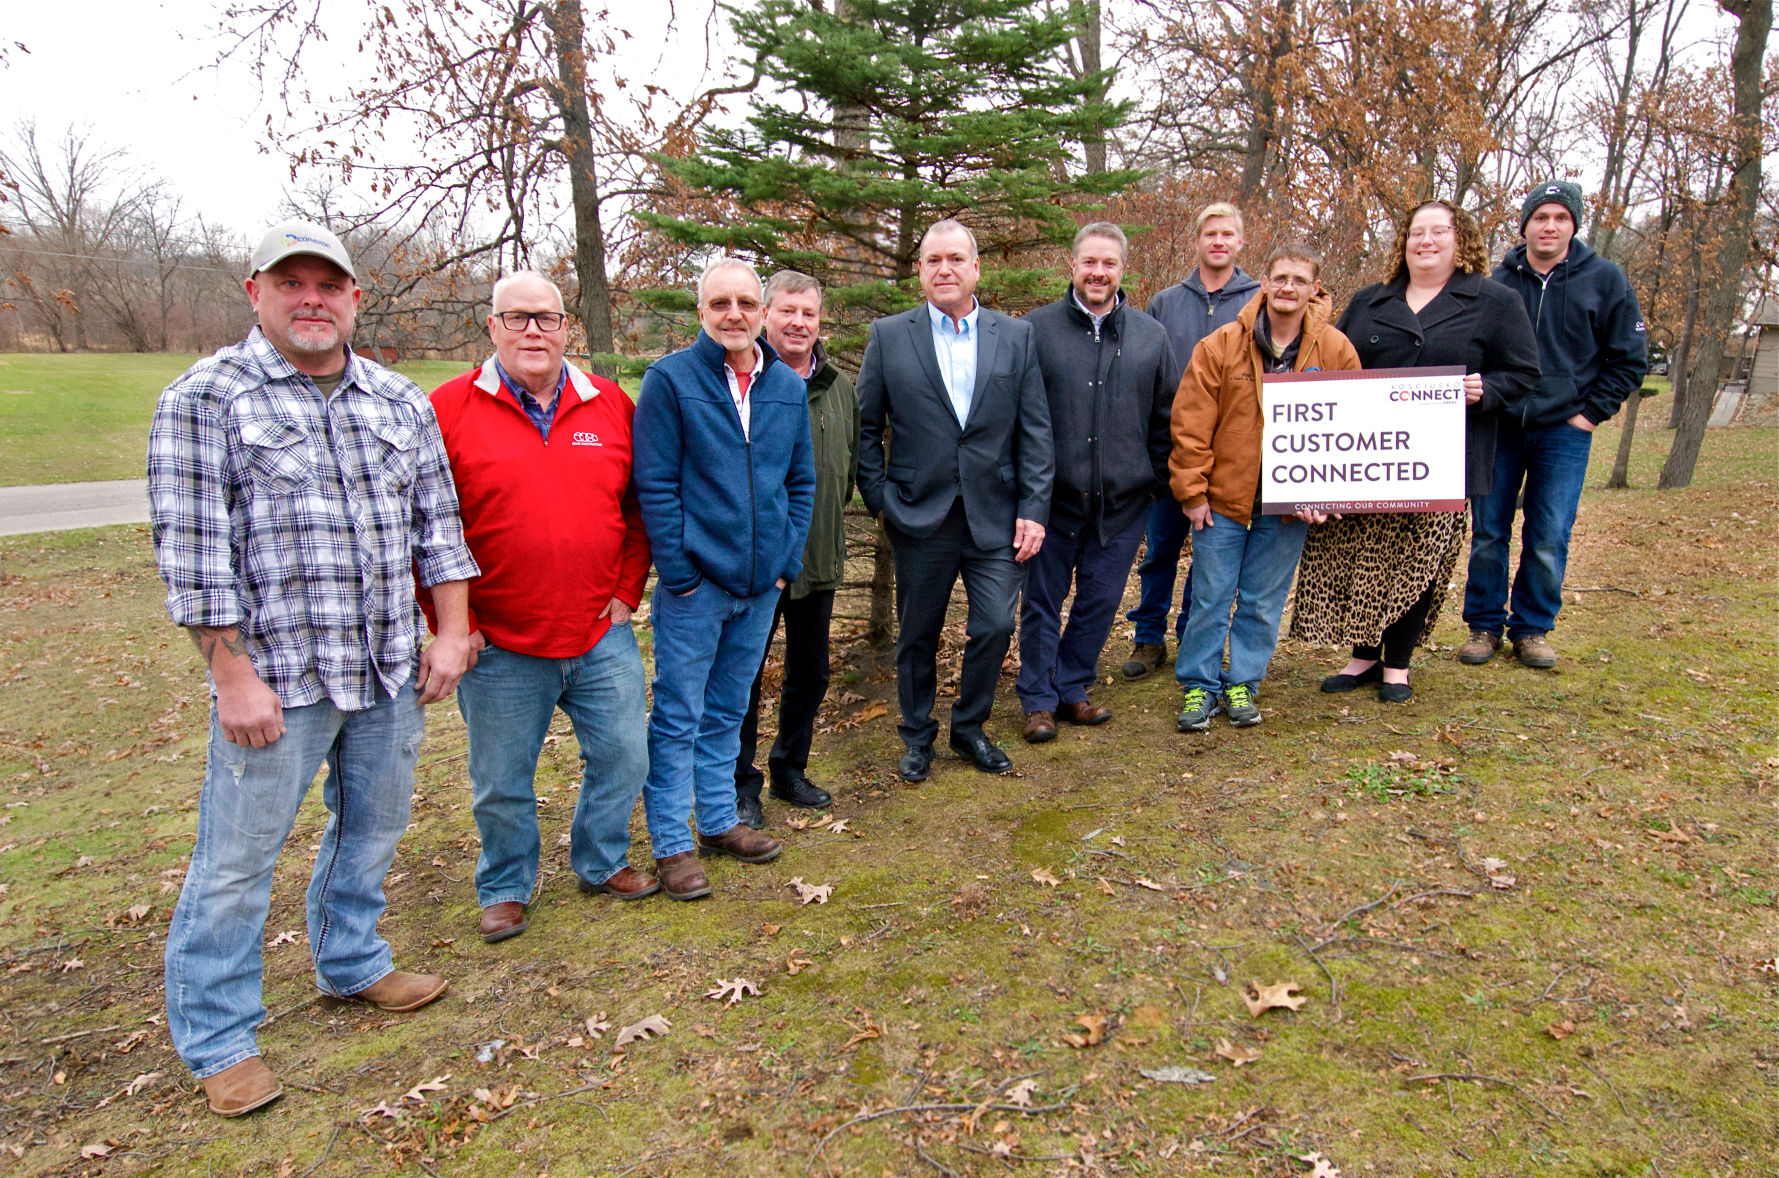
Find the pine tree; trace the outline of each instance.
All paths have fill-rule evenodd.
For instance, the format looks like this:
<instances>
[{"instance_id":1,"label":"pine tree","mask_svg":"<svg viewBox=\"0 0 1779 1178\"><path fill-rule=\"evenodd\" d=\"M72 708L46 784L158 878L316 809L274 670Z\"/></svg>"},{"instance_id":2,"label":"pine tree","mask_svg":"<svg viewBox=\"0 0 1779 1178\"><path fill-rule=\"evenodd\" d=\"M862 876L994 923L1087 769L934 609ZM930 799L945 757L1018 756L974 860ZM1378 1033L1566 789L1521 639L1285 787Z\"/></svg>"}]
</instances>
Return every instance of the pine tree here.
<instances>
[{"instance_id":1,"label":"pine tree","mask_svg":"<svg viewBox=\"0 0 1779 1178\"><path fill-rule=\"evenodd\" d=\"M1103 100L1109 73L1067 70L1062 48L1080 32L1074 8L1017 0L841 0L828 11L809 0L759 0L751 9L735 10L734 28L775 95L755 99L744 127L705 130L695 153L659 161L672 181L706 208L728 211L705 219L643 211L643 221L682 246L716 248L812 274L829 286L828 318L851 324L853 337L834 341L843 352L862 345L862 322L913 303L920 235L934 220L957 215L975 230L984 253L984 301L1026 302L1055 283L1051 269L1020 269L1032 247L1068 241L1078 223L1073 211L1132 184L1141 174L1129 170L1084 171L1071 148L1100 141L1125 115L1128 106Z\"/></svg>"}]
</instances>

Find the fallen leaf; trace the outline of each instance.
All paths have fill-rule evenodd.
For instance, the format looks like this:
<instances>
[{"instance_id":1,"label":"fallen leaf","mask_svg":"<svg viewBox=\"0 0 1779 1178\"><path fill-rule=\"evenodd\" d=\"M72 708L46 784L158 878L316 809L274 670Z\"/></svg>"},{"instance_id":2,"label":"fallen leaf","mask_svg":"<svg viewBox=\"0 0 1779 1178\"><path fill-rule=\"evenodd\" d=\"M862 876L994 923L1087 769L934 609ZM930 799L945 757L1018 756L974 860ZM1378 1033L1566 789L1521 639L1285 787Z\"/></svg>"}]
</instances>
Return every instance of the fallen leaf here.
<instances>
[{"instance_id":1,"label":"fallen leaf","mask_svg":"<svg viewBox=\"0 0 1779 1178\"><path fill-rule=\"evenodd\" d=\"M96 1143L83 1146L79 1152L82 1159L102 1158L112 1153L112 1147L101 1143Z\"/></svg>"},{"instance_id":2,"label":"fallen leaf","mask_svg":"<svg viewBox=\"0 0 1779 1178\"><path fill-rule=\"evenodd\" d=\"M1779 956L1758 961L1755 964L1755 971L1771 974L1779 974Z\"/></svg>"},{"instance_id":3,"label":"fallen leaf","mask_svg":"<svg viewBox=\"0 0 1779 1178\"><path fill-rule=\"evenodd\" d=\"M1126 846L1126 841L1123 835L1114 835L1110 840L1111 844L1121 847Z\"/></svg>"},{"instance_id":4,"label":"fallen leaf","mask_svg":"<svg viewBox=\"0 0 1779 1178\"><path fill-rule=\"evenodd\" d=\"M801 904L806 906L812 902L823 904L827 903L833 891L833 885L813 885L807 884L799 877L795 877L786 885L795 889L798 893Z\"/></svg>"},{"instance_id":5,"label":"fallen leaf","mask_svg":"<svg viewBox=\"0 0 1779 1178\"><path fill-rule=\"evenodd\" d=\"M1677 1029L1684 1030L1692 1030L1692 1022L1684 1004L1675 1004L1673 1021Z\"/></svg>"},{"instance_id":6,"label":"fallen leaf","mask_svg":"<svg viewBox=\"0 0 1779 1178\"><path fill-rule=\"evenodd\" d=\"M1191 1085L1210 1083L1216 1079L1214 1074L1197 1068L1178 1066L1169 1066L1152 1069L1139 1069L1141 1075L1151 1080L1162 1083L1177 1083Z\"/></svg>"},{"instance_id":7,"label":"fallen leaf","mask_svg":"<svg viewBox=\"0 0 1779 1178\"><path fill-rule=\"evenodd\" d=\"M399 1119L402 1114L399 1108L391 1108L384 1102L380 1102L360 1115L360 1120L367 1120L379 1115L391 1119Z\"/></svg>"},{"instance_id":8,"label":"fallen leaf","mask_svg":"<svg viewBox=\"0 0 1779 1178\"><path fill-rule=\"evenodd\" d=\"M158 1080L162 1078L163 1073L157 1071L155 1072L140 1073L125 1086L124 1092L125 1096L133 1096L151 1086Z\"/></svg>"},{"instance_id":9,"label":"fallen leaf","mask_svg":"<svg viewBox=\"0 0 1779 1178\"><path fill-rule=\"evenodd\" d=\"M1005 1102L1023 1108L1031 1107L1033 1094L1039 1089L1036 1081L1028 1078L1019 1081L1004 1093Z\"/></svg>"},{"instance_id":10,"label":"fallen leaf","mask_svg":"<svg viewBox=\"0 0 1779 1178\"><path fill-rule=\"evenodd\" d=\"M1511 890L1515 885L1515 876L1506 873L1507 861L1498 858L1487 857L1480 862L1492 888L1499 890Z\"/></svg>"},{"instance_id":11,"label":"fallen leaf","mask_svg":"<svg viewBox=\"0 0 1779 1178\"><path fill-rule=\"evenodd\" d=\"M1281 982L1264 986L1256 980L1251 980L1242 988L1242 997L1252 1016L1257 1017L1265 1011L1274 1008L1285 1008L1295 1011L1308 1001L1307 996L1293 993L1301 990L1301 986L1294 981Z\"/></svg>"},{"instance_id":12,"label":"fallen leaf","mask_svg":"<svg viewBox=\"0 0 1779 1178\"><path fill-rule=\"evenodd\" d=\"M843 1049L850 1048L864 1041L880 1038L882 1034L882 1028L874 1022L869 1014L861 1011L863 1018L863 1026L858 1026L842 1018L843 1023L856 1033L843 1045Z\"/></svg>"},{"instance_id":13,"label":"fallen leaf","mask_svg":"<svg viewBox=\"0 0 1779 1178\"><path fill-rule=\"evenodd\" d=\"M1421 759L1418 754L1411 751L1401 750L1395 750L1389 753L1388 758L1392 763L1414 764Z\"/></svg>"},{"instance_id":14,"label":"fallen leaf","mask_svg":"<svg viewBox=\"0 0 1779 1178\"><path fill-rule=\"evenodd\" d=\"M779 924L763 923L760 929L762 936L769 938L775 937L781 930L783 926Z\"/></svg>"},{"instance_id":15,"label":"fallen leaf","mask_svg":"<svg viewBox=\"0 0 1779 1178\"><path fill-rule=\"evenodd\" d=\"M1070 1045L1079 1049L1096 1046L1104 1041L1107 1019L1103 1014L1084 1014L1077 1017L1073 1024L1084 1028L1085 1034L1065 1034L1061 1037Z\"/></svg>"},{"instance_id":16,"label":"fallen leaf","mask_svg":"<svg viewBox=\"0 0 1779 1178\"><path fill-rule=\"evenodd\" d=\"M863 707L853 718L860 723L871 721L888 715L888 709L882 701L874 701Z\"/></svg>"},{"instance_id":17,"label":"fallen leaf","mask_svg":"<svg viewBox=\"0 0 1779 1178\"><path fill-rule=\"evenodd\" d=\"M89 855L81 855L77 860L74 866L79 868L91 865L93 861L93 857Z\"/></svg>"},{"instance_id":18,"label":"fallen leaf","mask_svg":"<svg viewBox=\"0 0 1779 1178\"><path fill-rule=\"evenodd\" d=\"M848 830L850 819L844 819L833 822L828 828L830 833L840 833Z\"/></svg>"},{"instance_id":19,"label":"fallen leaf","mask_svg":"<svg viewBox=\"0 0 1779 1178\"><path fill-rule=\"evenodd\" d=\"M152 905L138 904L130 907L126 912L127 918L133 922L139 922L148 916L153 910Z\"/></svg>"},{"instance_id":20,"label":"fallen leaf","mask_svg":"<svg viewBox=\"0 0 1779 1178\"><path fill-rule=\"evenodd\" d=\"M1657 840L1680 844L1691 843L1691 839L1685 832L1677 827L1666 830L1651 830L1647 833Z\"/></svg>"},{"instance_id":21,"label":"fallen leaf","mask_svg":"<svg viewBox=\"0 0 1779 1178\"><path fill-rule=\"evenodd\" d=\"M618 1047L622 1047L634 1041L645 1041L652 1037L665 1037L671 1028L670 1022L660 1015L652 1015L635 1024L623 1027L618 1033L614 1045Z\"/></svg>"},{"instance_id":22,"label":"fallen leaf","mask_svg":"<svg viewBox=\"0 0 1779 1178\"><path fill-rule=\"evenodd\" d=\"M455 938L440 938L434 939L431 943L431 947L436 949L449 947L454 944Z\"/></svg>"},{"instance_id":23,"label":"fallen leaf","mask_svg":"<svg viewBox=\"0 0 1779 1178\"><path fill-rule=\"evenodd\" d=\"M1304 1155L1294 1155L1298 1160L1308 1163L1313 1167L1307 1178L1342 1178L1340 1169L1319 1152L1314 1152Z\"/></svg>"},{"instance_id":24,"label":"fallen leaf","mask_svg":"<svg viewBox=\"0 0 1779 1178\"><path fill-rule=\"evenodd\" d=\"M132 1032L115 1044L113 1049L121 1054L127 1054L137 1046L142 1040L148 1036L149 1032L145 1030L138 1030Z\"/></svg>"},{"instance_id":25,"label":"fallen leaf","mask_svg":"<svg viewBox=\"0 0 1779 1178\"><path fill-rule=\"evenodd\" d=\"M1013 1149L1013 1142L1004 1139L995 1142L990 1148L990 1155L1002 1159L1011 1159Z\"/></svg>"},{"instance_id":26,"label":"fallen leaf","mask_svg":"<svg viewBox=\"0 0 1779 1178\"><path fill-rule=\"evenodd\" d=\"M1229 1061L1237 1067L1257 1061L1262 1053L1257 1049L1244 1046L1235 1046L1227 1038L1221 1038L1216 1041L1214 1054Z\"/></svg>"},{"instance_id":27,"label":"fallen leaf","mask_svg":"<svg viewBox=\"0 0 1779 1178\"><path fill-rule=\"evenodd\" d=\"M1041 884L1052 887L1058 886L1061 881L1047 868L1039 868L1030 872L1030 877Z\"/></svg>"},{"instance_id":28,"label":"fallen leaf","mask_svg":"<svg viewBox=\"0 0 1779 1178\"><path fill-rule=\"evenodd\" d=\"M300 934L292 929L278 933L269 943L269 947L276 947L284 944L297 942L300 938Z\"/></svg>"},{"instance_id":29,"label":"fallen leaf","mask_svg":"<svg viewBox=\"0 0 1779 1178\"><path fill-rule=\"evenodd\" d=\"M1106 878L1100 877L1097 882L1099 890L1104 894L1110 896L1114 896L1117 894L1116 890Z\"/></svg>"},{"instance_id":30,"label":"fallen leaf","mask_svg":"<svg viewBox=\"0 0 1779 1178\"><path fill-rule=\"evenodd\" d=\"M565 1041L565 1045L573 1049L579 1049L586 1046L586 1040L580 1035L571 1036Z\"/></svg>"},{"instance_id":31,"label":"fallen leaf","mask_svg":"<svg viewBox=\"0 0 1779 1178\"><path fill-rule=\"evenodd\" d=\"M446 1088L446 1082L451 1078L449 1073L426 1081L418 1083L407 1091L402 1097L402 1101L424 1102L426 1093L442 1091Z\"/></svg>"},{"instance_id":32,"label":"fallen leaf","mask_svg":"<svg viewBox=\"0 0 1779 1178\"><path fill-rule=\"evenodd\" d=\"M794 977L804 969L814 963L809 959L799 957L793 952L786 961L786 972Z\"/></svg>"},{"instance_id":33,"label":"fallen leaf","mask_svg":"<svg viewBox=\"0 0 1779 1178\"><path fill-rule=\"evenodd\" d=\"M597 1039L601 1038L604 1032L609 1031L611 1026L607 1019L606 1012L601 1011L585 1020L584 1024L587 1031L592 1038Z\"/></svg>"},{"instance_id":34,"label":"fallen leaf","mask_svg":"<svg viewBox=\"0 0 1779 1178\"><path fill-rule=\"evenodd\" d=\"M1139 887L1154 891L1161 892L1165 890L1163 886L1150 879L1143 877L1137 877L1134 882Z\"/></svg>"},{"instance_id":35,"label":"fallen leaf","mask_svg":"<svg viewBox=\"0 0 1779 1178\"><path fill-rule=\"evenodd\" d=\"M760 992L756 984L739 976L733 979L726 980L719 977L715 982L715 987L704 995L707 999L726 1000L726 1005L732 1006L739 1002L743 996L759 996Z\"/></svg>"},{"instance_id":36,"label":"fallen leaf","mask_svg":"<svg viewBox=\"0 0 1779 1178\"><path fill-rule=\"evenodd\" d=\"M810 819L800 816L793 816L785 820L786 826L790 829L800 831L808 829L810 825Z\"/></svg>"},{"instance_id":37,"label":"fallen leaf","mask_svg":"<svg viewBox=\"0 0 1779 1178\"><path fill-rule=\"evenodd\" d=\"M60 966L60 972L66 973L71 971L85 968L83 960L77 959L69 959L62 962Z\"/></svg>"}]
</instances>

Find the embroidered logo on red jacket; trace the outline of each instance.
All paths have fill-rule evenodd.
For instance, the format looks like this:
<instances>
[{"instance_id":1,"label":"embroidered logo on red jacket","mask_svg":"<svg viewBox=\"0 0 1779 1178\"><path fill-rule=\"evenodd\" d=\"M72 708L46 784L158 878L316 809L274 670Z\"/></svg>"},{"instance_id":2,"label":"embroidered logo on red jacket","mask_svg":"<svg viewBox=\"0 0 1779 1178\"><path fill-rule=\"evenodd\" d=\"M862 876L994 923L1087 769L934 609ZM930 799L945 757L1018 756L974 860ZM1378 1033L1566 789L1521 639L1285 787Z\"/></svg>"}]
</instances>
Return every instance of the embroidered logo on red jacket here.
<instances>
[{"instance_id":1,"label":"embroidered logo on red jacket","mask_svg":"<svg viewBox=\"0 0 1779 1178\"><path fill-rule=\"evenodd\" d=\"M572 437L572 445L579 446L602 446L603 444L596 433L585 431L576 431Z\"/></svg>"}]
</instances>

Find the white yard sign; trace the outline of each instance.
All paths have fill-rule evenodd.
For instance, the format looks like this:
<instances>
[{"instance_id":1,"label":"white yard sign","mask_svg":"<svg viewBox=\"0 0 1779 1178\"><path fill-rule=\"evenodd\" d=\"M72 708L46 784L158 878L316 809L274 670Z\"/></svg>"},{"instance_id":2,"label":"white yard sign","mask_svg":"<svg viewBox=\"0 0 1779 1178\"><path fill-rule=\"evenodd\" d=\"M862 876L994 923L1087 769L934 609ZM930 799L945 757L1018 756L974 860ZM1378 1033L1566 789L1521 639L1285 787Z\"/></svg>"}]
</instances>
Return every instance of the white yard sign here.
<instances>
[{"instance_id":1,"label":"white yard sign","mask_svg":"<svg viewBox=\"0 0 1779 1178\"><path fill-rule=\"evenodd\" d=\"M1299 372L1264 375L1262 387L1263 430L1261 492L1263 514L1292 514L1311 509L1341 513L1459 511L1465 506L1466 410L1461 366L1340 372Z\"/></svg>"}]
</instances>

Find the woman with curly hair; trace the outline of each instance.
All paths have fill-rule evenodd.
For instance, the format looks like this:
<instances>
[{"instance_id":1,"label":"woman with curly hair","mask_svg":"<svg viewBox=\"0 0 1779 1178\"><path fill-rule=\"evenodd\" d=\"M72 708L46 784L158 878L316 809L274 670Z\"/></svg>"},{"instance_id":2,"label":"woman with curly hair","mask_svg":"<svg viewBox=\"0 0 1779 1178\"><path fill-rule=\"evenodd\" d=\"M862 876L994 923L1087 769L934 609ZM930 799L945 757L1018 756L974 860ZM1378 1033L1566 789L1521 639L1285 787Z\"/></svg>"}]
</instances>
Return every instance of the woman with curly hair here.
<instances>
[{"instance_id":1,"label":"woman with curly hair","mask_svg":"<svg viewBox=\"0 0 1779 1178\"><path fill-rule=\"evenodd\" d=\"M1520 298L1488 277L1489 261L1481 232L1469 214L1442 199L1417 205L1397 231L1388 280L1359 290L1337 323L1368 369L1462 365L1466 371L1466 495L1475 497L1491 490L1498 415L1520 402L1539 379L1538 345ZM1358 515L1311 528L1301 561L1291 635L1306 642L1352 646L1351 661L1321 684L1323 692L1344 692L1375 682L1380 702L1406 702L1413 696L1407 677L1412 649L1431 635L1466 538L1466 514L1461 511Z\"/></svg>"}]
</instances>

